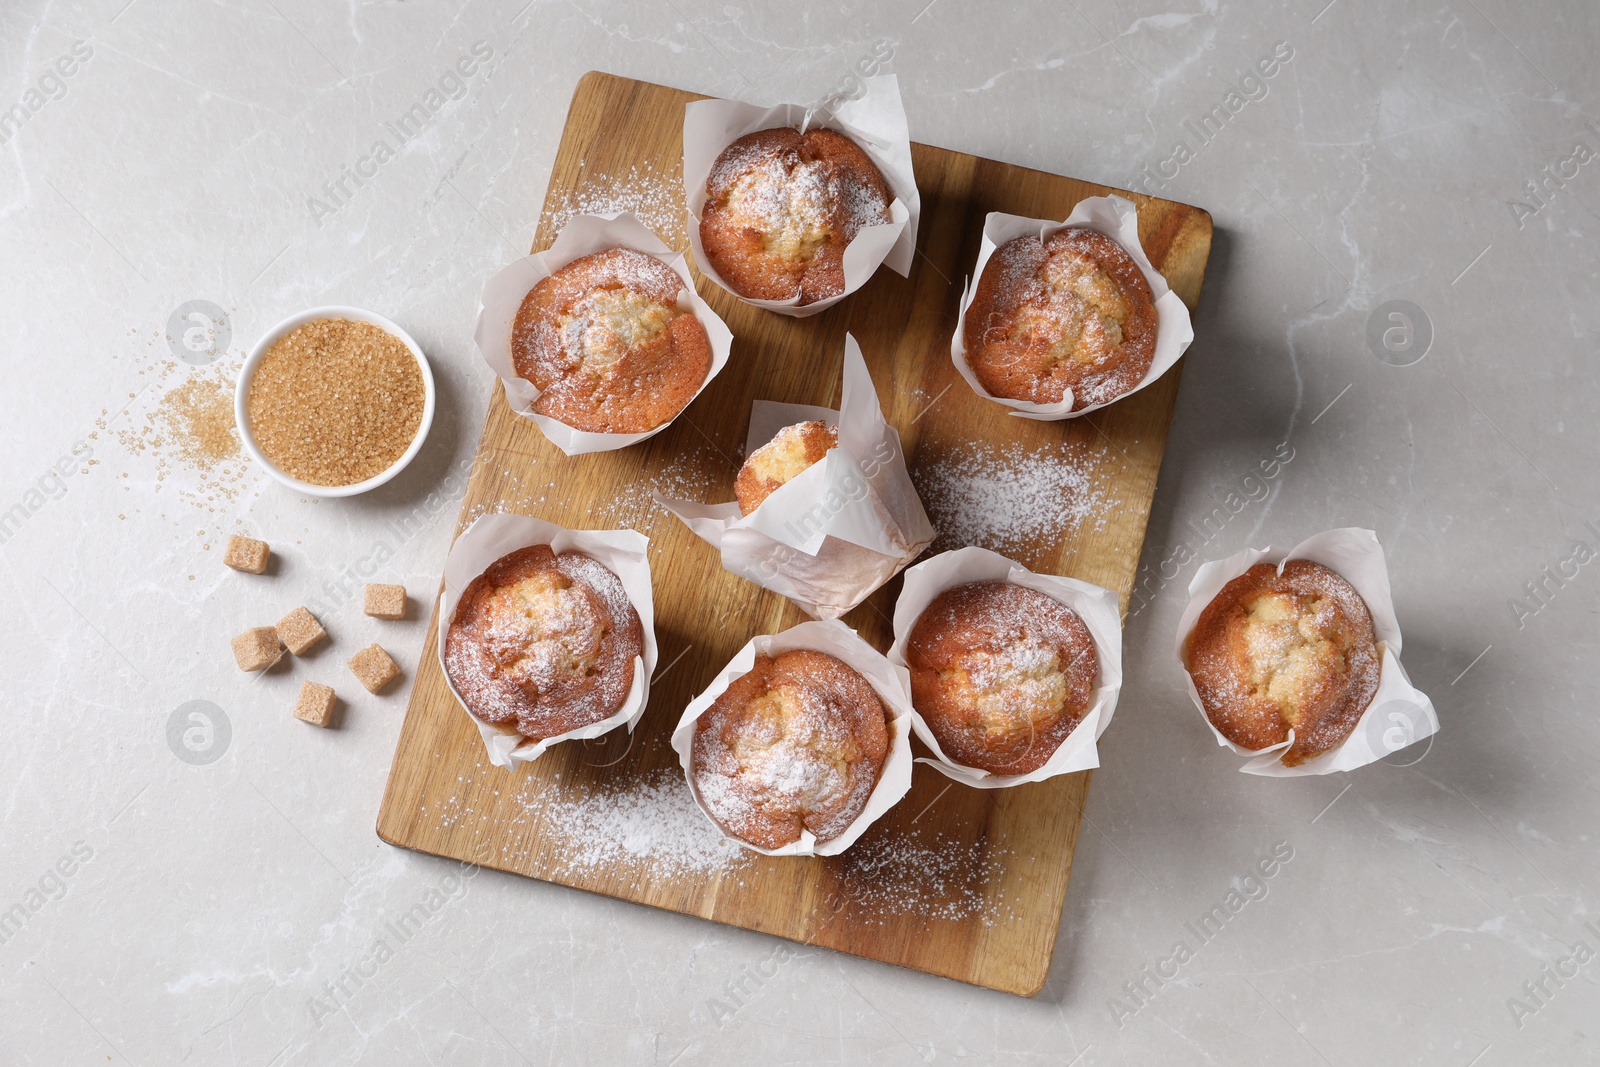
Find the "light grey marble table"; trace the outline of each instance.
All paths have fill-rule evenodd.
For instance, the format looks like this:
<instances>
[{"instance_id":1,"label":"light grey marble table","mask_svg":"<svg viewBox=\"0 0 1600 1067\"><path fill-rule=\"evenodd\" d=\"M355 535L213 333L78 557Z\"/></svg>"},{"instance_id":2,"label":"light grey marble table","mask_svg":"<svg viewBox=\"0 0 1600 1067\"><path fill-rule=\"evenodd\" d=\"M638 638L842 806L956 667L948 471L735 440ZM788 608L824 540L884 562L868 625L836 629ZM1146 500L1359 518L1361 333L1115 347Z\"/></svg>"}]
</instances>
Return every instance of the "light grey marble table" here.
<instances>
[{"instance_id":1,"label":"light grey marble table","mask_svg":"<svg viewBox=\"0 0 1600 1067\"><path fill-rule=\"evenodd\" d=\"M5 357L0 512L7 740L0 750L0 1062L15 1064L1041 1063L1564 1064L1599 1060L1600 864L1596 864L1600 585L1594 363L1600 191L1600 8L1580 0L1134 4L1105 0L996 5L954 0L838 5L663 3L313 3L308 0L12 0L0 21L0 335ZM813 100L887 52L917 140L1199 204L1218 228L1143 560L1156 595L1127 621L1124 703L1103 742L1048 987L1027 1001L805 947L775 958L768 938L497 873L460 880L453 864L382 845L372 827L404 708L404 692L369 698L342 672L350 648L378 639L414 670L426 623L366 620L347 590L367 575L407 584L418 601L434 588L491 383L469 334L482 280L530 244L571 88L591 68L757 101ZM1197 562L1339 526L1370 526L1388 551L1407 667L1444 722L1438 737L1352 773L1281 781L1245 776L1188 703L1171 635ZM391 487L356 501L312 503L230 460L208 467L175 429L224 382L259 332L290 312L324 302L369 306L401 321L433 357L442 406L426 451ZM318 601L341 641L311 665L352 695L340 730L322 733L288 718L298 672L245 677L228 660L227 637L298 601ZM236 530L266 535L282 557L270 597L220 565L221 538ZM1275 848L1293 856L1207 941L1189 930ZM1262 500L1205 525L1245 476L1283 446L1293 454ZM448 907L369 966L394 916L441 895ZM226 312L226 351L207 360L192 300ZM421 101L425 113L401 144L388 125ZM1182 940L1192 959L1154 980ZM359 163L386 136L394 158ZM649 174L612 193L649 195ZM1276 52L1272 78L1244 77Z\"/></svg>"}]
</instances>

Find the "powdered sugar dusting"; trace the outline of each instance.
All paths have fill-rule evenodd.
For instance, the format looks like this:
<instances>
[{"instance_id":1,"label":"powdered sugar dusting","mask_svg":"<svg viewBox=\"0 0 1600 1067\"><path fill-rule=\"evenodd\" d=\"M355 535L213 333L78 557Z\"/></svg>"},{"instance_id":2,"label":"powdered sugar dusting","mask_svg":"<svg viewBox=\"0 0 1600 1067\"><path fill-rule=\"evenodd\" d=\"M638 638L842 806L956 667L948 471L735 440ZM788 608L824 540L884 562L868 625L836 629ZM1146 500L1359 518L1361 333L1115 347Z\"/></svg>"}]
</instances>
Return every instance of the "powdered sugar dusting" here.
<instances>
[{"instance_id":1,"label":"powdered sugar dusting","mask_svg":"<svg viewBox=\"0 0 1600 1067\"><path fill-rule=\"evenodd\" d=\"M496 818L536 835L546 864L539 874L558 876L600 875L624 869L654 878L707 879L731 874L740 886L748 888L763 866L796 862L785 858L769 862L726 836L698 809L681 772L674 766L636 775L619 775L600 785L568 785L557 779L529 783L524 793L496 806ZM883 925L900 916L996 925L1018 918L1012 899L993 887L1020 858L983 838L967 843L934 829L898 828L872 830L841 856L826 861L838 871L835 909L854 923ZM421 809L447 828L464 822L483 825L484 814L457 796L438 809ZM501 857L508 861L528 848L520 837L501 846Z\"/></svg>"},{"instance_id":2,"label":"powdered sugar dusting","mask_svg":"<svg viewBox=\"0 0 1600 1067\"><path fill-rule=\"evenodd\" d=\"M589 384L605 393L615 390L620 360L668 330L673 320L687 313L677 303L684 288L682 280L667 264L634 249L617 247L596 252L571 261L537 283L525 296L515 318L511 340L511 355L517 373L543 390L555 388L565 380L581 373L600 380Z\"/></svg>"},{"instance_id":3,"label":"powdered sugar dusting","mask_svg":"<svg viewBox=\"0 0 1600 1067\"><path fill-rule=\"evenodd\" d=\"M888 205L879 189L850 168L830 159L812 158L813 142L771 137L772 131L762 131L741 137L726 148L713 165L707 185L710 206L725 205L733 220L763 234L765 250L791 260L806 261L827 241L830 231L839 230L845 243L851 242L862 227L889 222Z\"/></svg>"},{"instance_id":4,"label":"powdered sugar dusting","mask_svg":"<svg viewBox=\"0 0 1600 1067\"><path fill-rule=\"evenodd\" d=\"M701 874L738 868L749 864L749 853L712 826L699 811L681 774L664 770L634 779L618 790L600 793L577 803L563 795L542 803L542 833L559 832L565 844L562 868L569 871L602 869L617 864L647 863L656 871L677 874Z\"/></svg>"},{"instance_id":5,"label":"powdered sugar dusting","mask_svg":"<svg viewBox=\"0 0 1600 1067\"><path fill-rule=\"evenodd\" d=\"M696 435L692 443L679 446L672 458L659 472L632 480L591 505L588 513L594 523L606 526L644 529L658 520L671 518L671 514L655 502L657 493L664 498L705 502L726 497L733 467L729 459Z\"/></svg>"},{"instance_id":6,"label":"powdered sugar dusting","mask_svg":"<svg viewBox=\"0 0 1600 1067\"><path fill-rule=\"evenodd\" d=\"M911 475L938 534L935 550L976 545L1004 553L1018 551L1084 529L1103 530L1109 513L1123 501L1099 486L1094 472L1105 453L1067 445L1028 448L1016 443L1001 447L975 441L965 452L918 464Z\"/></svg>"},{"instance_id":7,"label":"powdered sugar dusting","mask_svg":"<svg viewBox=\"0 0 1600 1067\"><path fill-rule=\"evenodd\" d=\"M831 213L830 204L837 196L837 182L831 182L825 169L817 163L794 162L791 170L785 167L785 159L775 157L764 160L754 169L740 177L728 194L727 203L733 219L745 227L762 233L766 250L791 259L807 259L827 240Z\"/></svg>"},{"instance_id":8,"label":"powdered sugar dusting","mask_svg":"<svg viewBox=\"0 0 1600 1067\"><path fill-rule=\"evenodd\" d=\"M1293 766L1344 741L1371 700L1381 677L1381 660L1368 607L1348 581L1327 567L1305 559L1285 562L1281 575L1274 564L1258 563L1225 585L1203 611L1188 642L1188 666L1207 716L1228 737L1245 748L1258 749L1284 738L1292 727L1296 742L1284 756L1284 765Z\"/></svg>"},{"instance_id":9,"label":"powdered sugar dusting","mask_svg":"<svg viewBox=\"0 0 1600 1067\"><path fill-rule=\"evenodd\" d=\"M485 460L493 469L496 499L476 503L466 510L459 526L463 529L482 515L504 513L535 515L576 527L591 529L635 529L648 533L655 522L673 518L670 513L656 503L655 496L711 503L731 496L730 485L737 465L697 435L688 443L676 444L670 461L656 474L645 473L586 503L581 517L559 510L571 502L555 475L555 466L542 473L537 458L521 452Z\"/></svg>"},{"instance_id":10,"label":"powdered sugar dusting","mask_svg":"<svg viewBox=\"0 0 1600 1067\"><path fill-rule=\"evenodd\" d=\"M937 920L973 922L992 927L1019 917L1005 894L991 892L991 884L1000 880L1017 856L1008 850L990 845L985 837L968 844L937 831L898 830L870 832L841 857L846 869L838 890L852 905L852 922L881 923L893 916L911 914Z\"/></svg>"},{"instance_id":11,"label":"powdered sugar dusting","mask_svg":"<svg viewBox=\"0 0 1600 1067\"><path fill-rule=\"evenodd\" d=\"M802 826L822 842L842 834L864 811L880 774L887 744L882 729L884 710L872 687L848 665L822 653L796 650L772 658L760 655L751 671L739 679L703 713L694 736L692 772L703 803L720 824L739 837L765 848L778 848L799 838Z\"/></svg>"},{"instance_id":12,"label":"powdered sugar dusting","mask_svg":"<svg viewBox=\"0 0 1600 1067\"><path fill-rule=\"evenodd\" d=\"M553 556L545 546L534 546L505 554L468 587L446 634L444 659L451 682L471 711L483 721L515 729L528 738L541 739L582 727L612 716L624 704L633 679L633 661L638 652L637 615L617 575L590 557L570 551Z\"/></svg>"},{"instance_id":13,"label":"powdered sugar dusting","mask_svg":"<svg viewBox=\"0 0 1600 1067\"><path fill-rule=\"evenodd\" d=\"M585 175L582 185L566 191L563 202L546 210L554 234L559 232L574 215L605 215L621 212L631 212L670 246L682 248L686 240L686 210L683 199L681 180L677 173L665 174L649 162L630 166L626 172L613 175Z\"/></svg>"},{"instance_id":14,"label":"powdered sugar dusting","mask_svg":"<svg viewBox=\"0 0 1600 1067\"><path fill-rule=\"evenodd\" d=\"M574 786L548 780L534 784L535 794L515 797L511 823L530 828L545 845L544 855L556 857L549 871L553 874L603 873L617 867L642 868L665 877L705 876L749 867L752 854L717 830L699 811L681 773L675 767L637 775L618 775L596 786ZM453 801L439 814L441 823L449 826L474 812L451 810L460 801ZM500 850L507 856L521 852L522 844L509 842Z\"/></svg>"}]
</instances>

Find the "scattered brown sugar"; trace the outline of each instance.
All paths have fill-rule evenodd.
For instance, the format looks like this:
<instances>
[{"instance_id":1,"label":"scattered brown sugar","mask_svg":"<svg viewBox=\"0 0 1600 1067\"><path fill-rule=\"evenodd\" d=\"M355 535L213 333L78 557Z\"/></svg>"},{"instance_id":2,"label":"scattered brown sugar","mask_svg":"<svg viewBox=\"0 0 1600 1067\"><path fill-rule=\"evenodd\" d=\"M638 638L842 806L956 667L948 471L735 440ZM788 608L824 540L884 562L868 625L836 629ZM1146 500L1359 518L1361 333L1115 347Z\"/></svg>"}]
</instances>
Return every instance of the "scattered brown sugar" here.
<instances>
[{"instance_id":1,"label":"scattered brown sugar","mask_svg":"<svg viewBox=\"0 0 1600 1067\"><path fill-rule=\"evenodd\" d=\"M153 421L164 433L180 458L193 467L209 469L238 455L239 447L236 431L232 389L228 383L205 377L192 377L182 385L164 396L155 412Z\"/></svg>"},{"instance_id":2,"label":"scattered brown sugar","mask_svg":"<svg viewBox=\"0 0 1600 1067\"><path fill-rule=\"evenodd\" d=\"M415 357L398 338L371 324L332 319L303 324L276 342L262 358L251 381L247 402L250 429L260 449L275 466L291 476L320 486L353 485L382 473L399 460L419 431L425 400L423 378Z\"/></svg>"},{"instance_id":3,"label":"scattered brown sugar","mask_svg":"<svg viewBox=\"0 0 1600 1067\"><path fill-rule=\"evenodd\" d=\"M238 367L224 360L203 368L191 368L174 360L142 373L156 378L144 390L132 391L121 410L104 409L88 439L95 442L107 437L119 443L131 457L144 458L136 469L121 471L120 478L153 479L153 492L175 491L181 498L205 510L217 513L219 506L237 498L251 469L240 448L234 415L234 380Z\"/></svg>"}]
</instances>

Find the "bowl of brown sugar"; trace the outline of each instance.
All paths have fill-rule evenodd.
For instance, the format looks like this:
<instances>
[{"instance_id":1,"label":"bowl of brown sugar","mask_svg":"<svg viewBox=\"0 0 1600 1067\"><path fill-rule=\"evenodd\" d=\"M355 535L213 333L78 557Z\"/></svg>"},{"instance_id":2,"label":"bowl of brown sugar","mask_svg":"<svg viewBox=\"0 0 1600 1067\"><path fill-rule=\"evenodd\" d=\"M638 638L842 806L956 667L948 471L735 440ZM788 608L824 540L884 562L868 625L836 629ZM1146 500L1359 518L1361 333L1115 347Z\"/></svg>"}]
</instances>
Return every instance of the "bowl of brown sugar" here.
<instances>
[{"instance_id":1,"label":"bowl of brown sugar","mask_svg":"<svg viewBox=\"0 0 1600 1067\"><path fill-rule=\"evenodd\" d=\"M400 472L421 449L435 411L435 386L428 361L415 341L390 319L356 307L330 306L306 310L281 321L255 344L241 370L235 395L235 415L241 441L247 453L279 481L305 494L323 497L353 496L384 484Z\"/></svg>"}]
</instances>

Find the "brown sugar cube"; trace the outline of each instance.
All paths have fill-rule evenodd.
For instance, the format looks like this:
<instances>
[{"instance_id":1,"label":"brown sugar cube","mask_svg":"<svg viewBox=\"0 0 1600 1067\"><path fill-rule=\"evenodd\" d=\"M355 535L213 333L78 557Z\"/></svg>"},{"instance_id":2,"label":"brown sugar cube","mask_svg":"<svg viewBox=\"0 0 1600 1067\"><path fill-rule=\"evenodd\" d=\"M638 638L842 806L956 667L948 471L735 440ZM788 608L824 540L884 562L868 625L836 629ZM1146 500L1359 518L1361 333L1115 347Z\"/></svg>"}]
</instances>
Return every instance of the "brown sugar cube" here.
<instances>
[{"instance_id":1,"label":"brown sugar cube","mask_svg":"<svg viewBox=\"0 0 1600 1067\"><path fill-rule=\"evenodd\" d=\"M380 645L373 644L358 652L348 660L348 666L370 693L377 693L381 690L399 674L399 667Z\"/></svg>"},{"instance_id":2,"label":"brown sugar cube","mask_svg":"<svg viewBox=\"0 0 1600 1067\"><path fill-rule=\"evenodd\" d=\"M336 699L335 689L309 680L302 685L293 709L296 718L316 726L325 728L330 726Z\"/></svg>"},{"instance_id":3,"label":"brown sugar cube","mask_svg":"<svg viewBox=\"0 0 1600 1067\"><path fill-rule=\"evenodd\" d=\"M403 618L406 612L407 596L405 587L401 585L370 583L364 586L364 613L369 616L389 620L398 620Z\"/></svg>"},{"instance_id":4,"label":"brown sugar cube","mask_svg":"<svg viewBox=\"0 0 1600 1067\"><path fill-rule=\"evenodd\" d=\"M271 627L258 627L245 631L232 639L232 649L240 669L247 672L263 670L275 664L284 652L276 630Z\"/></svg>"},{"instance_id":5,"label":"brown sugar cube","mask_svg":"<svg viewBox=\"0 0 1600 1067\"><path fill-rule=\"evenodd\" d=\"M298 656L303 655L327 635L317 618L306 608L301 605L279 620L275 628L278 636L291 653Z\"/></svg>"},{"instance_id":6,"label":"brown sugar cube","mask_svg":"<svg viewBox=\"0 0 1600 1067\"><path fill-rule=\"evenodd\" d=\"M230 535L224 557L225 565L239 571L255 574L264 573L270 557L270 549L268 543L240 535Z\"/></svg>"}]
</instances>

